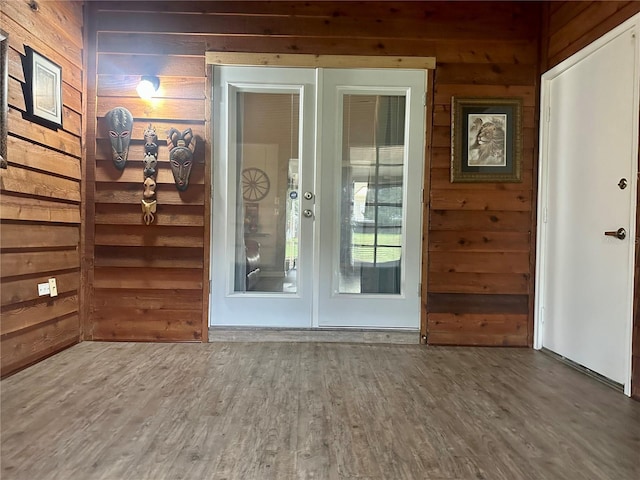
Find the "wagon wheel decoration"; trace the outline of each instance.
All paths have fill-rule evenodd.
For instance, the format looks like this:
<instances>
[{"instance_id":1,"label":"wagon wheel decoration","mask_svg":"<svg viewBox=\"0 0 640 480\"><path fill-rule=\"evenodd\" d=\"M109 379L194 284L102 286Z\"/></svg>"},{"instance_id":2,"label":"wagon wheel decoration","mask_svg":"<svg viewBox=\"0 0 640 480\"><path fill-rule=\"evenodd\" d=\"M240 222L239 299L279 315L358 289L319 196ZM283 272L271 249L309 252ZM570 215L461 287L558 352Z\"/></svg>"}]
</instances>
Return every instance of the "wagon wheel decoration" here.
<instances>
[{"instance_id":1,"label":"wagon wheel decoration","mask_svg":"<svg viewBox=\"0 0 640 480\"><path fill-rule=\"evenodd\" d=\"M251 201L255 202L264 199L270 190L270 181L266 173L262 170L257 168L251 167L252 168L247 168L242 171L242 177L243 199L246 201Z\"/></svg>"}]
</instances>

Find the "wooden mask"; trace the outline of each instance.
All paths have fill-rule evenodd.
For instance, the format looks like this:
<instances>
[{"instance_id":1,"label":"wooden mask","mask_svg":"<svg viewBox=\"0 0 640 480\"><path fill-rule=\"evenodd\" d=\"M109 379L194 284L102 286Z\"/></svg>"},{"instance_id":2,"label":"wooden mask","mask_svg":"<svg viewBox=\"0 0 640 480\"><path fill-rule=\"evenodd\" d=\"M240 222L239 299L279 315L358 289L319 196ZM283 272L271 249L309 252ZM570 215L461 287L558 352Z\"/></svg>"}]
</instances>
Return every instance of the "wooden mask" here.
<instances>
[{"instance_id":1,"label":"wooden mask","mask_svg":"<svg viewBox=\"0 0 640 480\"><path fill-rule=\"evenodd\" d=\"M158 151L157 138L156 131L150 123L144 133L145 143L144 147L145 151L145 156L143 160L144 164L144 178L153 177L156 175Z\"/></svg>"},{"instance_id":2,"label":"wooden mask","mask_svg":"<svg viewBox=\"0 0 640 480\"><path fill-rule=\"evenodd\" d=\"M193 152L195 149L195 141L191 128L186 129L181 135L177 129L173 128L168 131L167 145L170 151L170 163L177 189L184 192L187 188L193 160Z\"/></svg>"},{"instance_id":3,"label":"wooden mask","mask_svg":"<svg viewBox=\"0 0 640 480\"><path fill-rule=\"evenodd\" d=\"M133 126L133 116L125 107L115 107L106 114L106 117L112 149L112 158L115 165L119 170L123 170L125 166L127 159L131 133Z\"/></svg>"}]
</instances>

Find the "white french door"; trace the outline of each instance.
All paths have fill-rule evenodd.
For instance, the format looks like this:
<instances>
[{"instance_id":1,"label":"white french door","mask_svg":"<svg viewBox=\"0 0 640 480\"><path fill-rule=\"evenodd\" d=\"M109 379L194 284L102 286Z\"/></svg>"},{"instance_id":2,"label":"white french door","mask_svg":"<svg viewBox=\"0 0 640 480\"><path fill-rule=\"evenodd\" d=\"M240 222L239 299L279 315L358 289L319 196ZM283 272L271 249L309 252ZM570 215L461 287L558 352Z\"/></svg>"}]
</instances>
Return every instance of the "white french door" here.
<instances>
[{"instance_id":1,"label":"white french door","mask_svg":"<svg viewBox=\"0 0 640 480\"><path fill-rule=\"evenodd\" d=\"M418 330L421 233L421 193L424 156L424 108L425 72L420 70L350 70L257 67L215 67L214 76L214 126L212 230L212 280L210 324L214 326L241 326L298 328L325 327L402 328Z\"/></svg>"}]
</instances>

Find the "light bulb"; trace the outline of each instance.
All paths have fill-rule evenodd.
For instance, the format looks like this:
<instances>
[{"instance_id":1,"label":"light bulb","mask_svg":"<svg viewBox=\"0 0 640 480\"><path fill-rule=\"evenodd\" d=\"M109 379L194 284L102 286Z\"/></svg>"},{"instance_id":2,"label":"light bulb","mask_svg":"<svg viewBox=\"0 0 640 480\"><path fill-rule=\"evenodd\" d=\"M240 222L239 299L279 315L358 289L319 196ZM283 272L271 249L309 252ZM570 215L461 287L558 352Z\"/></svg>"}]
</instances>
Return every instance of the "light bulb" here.
<instances>
[{"instance_id":1,"label":"light bulb","mask_svg":"<svg viewBox=\"0 0 640 480\"><path fill-rule=\"evenodd\" d=\"M153 77L143 76L136 89L139 96L144 99L151 99L157 91L159 84L159 80L157 77Z\"/></svg>"}]
</instances>

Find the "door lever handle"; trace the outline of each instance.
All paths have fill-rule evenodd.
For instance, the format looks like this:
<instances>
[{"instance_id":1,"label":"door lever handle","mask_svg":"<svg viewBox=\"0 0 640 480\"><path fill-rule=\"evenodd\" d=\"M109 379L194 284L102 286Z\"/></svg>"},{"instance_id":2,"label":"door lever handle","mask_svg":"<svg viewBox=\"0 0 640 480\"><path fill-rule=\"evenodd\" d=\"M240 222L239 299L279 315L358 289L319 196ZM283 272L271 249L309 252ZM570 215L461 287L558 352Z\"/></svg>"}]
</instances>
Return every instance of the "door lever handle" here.
<instances>
[{"instance_id":1,"label":"door lever handle","mask_svg":"<svg viewBox=\"0 0 640 480\"><path fill-rule=\"evenodd\" d=\"M626 230L623 228L619 228L618 230L614 231L606 231L604 232L605 236L612 236L617 238L620 240L624 240L626 237Z\"/></svg>"}]
</instances>

